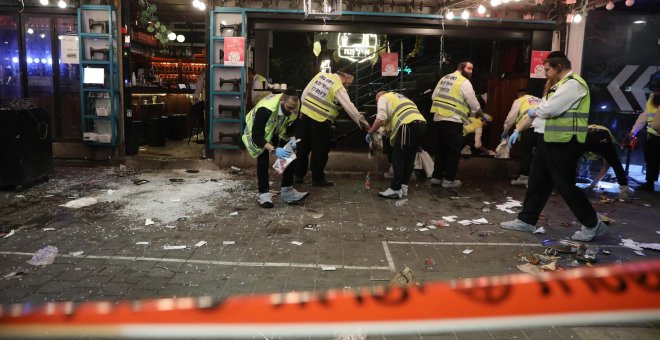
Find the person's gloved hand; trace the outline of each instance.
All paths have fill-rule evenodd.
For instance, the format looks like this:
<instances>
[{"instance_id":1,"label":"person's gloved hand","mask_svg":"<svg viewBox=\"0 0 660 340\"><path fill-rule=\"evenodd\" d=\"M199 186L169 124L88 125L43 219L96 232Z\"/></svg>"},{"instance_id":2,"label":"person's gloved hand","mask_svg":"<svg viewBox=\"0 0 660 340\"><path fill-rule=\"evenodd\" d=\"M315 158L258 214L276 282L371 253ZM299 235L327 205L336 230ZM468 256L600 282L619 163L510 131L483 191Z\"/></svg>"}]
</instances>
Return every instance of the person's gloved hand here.
<instances>
[{"instance_id":1,"label":"person's gloved hand","mask_svg":"<svg viewBox=\"0 0 660 340\"><path fill-rule=\"evenodd\" d=\"M510 147L518 141L520 137L520 133L516 130L517 131L514 131L512 135L509 138L509 142L508 140L509 147Z\"/></svg>"},{"instance_id":2,"label":"person's gloved hand","mask_svg":"<svg viewBox=\"0 0 660 340\"><path fill-rule=\"evenodd\" d=\"M297 144L295 138L291 138L288 144L289 144L292 149L292 150L296 150Z\"/></svg>"},{"instance_id":3,"label":"person's gloved hand","mask_svg":"<svg viewBox=\"0 0 660 340\"><path fill-rule=\"evenodd\" d=\"M506 131L504 131L501 135L501 140L507 139L509 136L508 132Z\"/></svg>"},{"instance_id":4,"label":"person's gloved hand","mask_svg":"<svg viewBox=\"0 0 660 340\"><path fill-rule=\"evenodd\" d=\"M527 115L531 118L535 118L536 116L536 109L532 108L527 111Z\"/></svg>"},{"instance_id":5,"label":"person's gloved hand","mask_svg":"<svg viewBox=\"0 0 660 340\"><path fill-rule=\"evenodd\" d=\"M280 147L278 147L277 149L276 147L275 153L278 158L283 159L290 157L292 153L290 151Z\"/></svg>"},{"instance_id":6,"label":"person's gloved hand","mask_svg":"<svg viewBox=\"0 0 660 340\"><path fill-rule=\"evenodd\" d=\"M370 144L372 141L373 140L371 134L369 134L367 133L365 137L365 142L368 144Z\"/></svg>"}]
</instances>

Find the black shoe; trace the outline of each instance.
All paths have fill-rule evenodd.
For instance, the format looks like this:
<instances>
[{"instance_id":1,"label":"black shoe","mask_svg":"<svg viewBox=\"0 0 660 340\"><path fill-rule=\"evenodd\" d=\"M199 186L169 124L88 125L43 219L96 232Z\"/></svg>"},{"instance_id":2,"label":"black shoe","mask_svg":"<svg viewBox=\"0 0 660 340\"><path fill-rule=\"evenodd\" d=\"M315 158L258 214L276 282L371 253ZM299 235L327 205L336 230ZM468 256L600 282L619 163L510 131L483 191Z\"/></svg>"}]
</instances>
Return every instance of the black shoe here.
<instances>
[{"instance_id":1,"label":"black shoe","mask_svg":"<svg viewBox=\"0 0 660 340\"><path fill-rule=\"evenodd\" d=\"M299 178L301 177L294 176L294 183L299 184L305 183L304 182L304 178Z\"/></svg>"},{"instance_id":2,"label":"black shoe","mask_svg":"<svg viewBox=\"0 0 660 340\"><path fill-rule=\"evenodd\" d=\"M314 186L321 187L325 187L334 186L334 181L329 181L325 179L324 179L320 181L313 181L312 184Z\"/></svg>"},{"instance_id":3,"label":"black shoe","mask_svg":"<svg viewBox=\"0 0 660 340\"><path fill-rule=\"evenodd\" d=\"M650 192L654 191L654 183L652 182L646 182L637 187L638 192L639 191L646 191Z\"/></svg>"}]
</instances>

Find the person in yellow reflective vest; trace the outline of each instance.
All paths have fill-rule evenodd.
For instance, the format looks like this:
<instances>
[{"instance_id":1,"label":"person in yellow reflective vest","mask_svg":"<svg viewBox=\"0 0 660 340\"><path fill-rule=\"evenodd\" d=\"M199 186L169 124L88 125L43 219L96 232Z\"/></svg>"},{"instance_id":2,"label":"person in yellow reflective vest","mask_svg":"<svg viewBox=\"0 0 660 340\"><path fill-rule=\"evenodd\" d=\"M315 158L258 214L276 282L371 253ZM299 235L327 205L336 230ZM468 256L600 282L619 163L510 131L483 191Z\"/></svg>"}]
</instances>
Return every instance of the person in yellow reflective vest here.
<instances>
[{"instance_id":1,"label":"person in yellow reflective vest","mask_svg":"<svg viewBox=\"0 0 660 340\"><path fill-rule=\"evenodd\" d=\"M588 126L587 137L585 143L585 150L584 158L590 160L598 159L598 156L603 157L603 164L598 174L597 174L588 188L592 189L598 186L599 181L603 178L611 166L615 172L616 178L620 188L619 198L625 200L629 198L630 191L628 187L628 180L627 175L619 158L617 151L617 143L615 138L609 129L605 126L592 124Z\"/></svg>"},{"instance_id":2,"label":"person in yellow reflective vest","mask_svg":"<svg viewBox=\"0 0 660 340\"><path fill-rule=\"evenodd\" d=\"M432 95L431 113L434 114L433 125L438 143L433 174L431 181L431 185L441 185L445 188L456 188L462 185L461 181L456 179L461 149L463 148L463 123L467 121L469 116L481 117L483 113L472 86L469 80L472 76L473 70L473 62L465 61L458 64L455 72L446 75L440 79Z\"/></svg>"},{"instance_id":3,"label":"person in yellow reflective vest","mask_svg":"<svg viewBox=\"0 0 660 340\"><path fill-rule=\"evenodd\" d=\"M573 213L582 224L581 230L577 231L571 238L575 240L588 242L607 231L605 223L598 218L597 214L584 193L575 185L576 171L578 161L583 152L587 131L590 101L589 89L585 81L571 70L571 63L563 53L556 51L549 54L543 65L548 78L555 83L538 107L528 111L528 116L542 118L545 124L542 136L537 141L537 151L533 158L527 189L522 209L515 220L501 223L501 228L529 232L534 232L540 215L554 188L564 200Z\"/></svg>"},{"instance_id":4,"label":"person in yellow reflective vest","mask_svg":"<svg viewBox=\"0 0 660 340\"><path fill-rule=\"evenodd\" d=\"M532 125L526 125L520 124L527 116L528 109L537 107L542 102L540 98L530 95L526 89L520 89L517 93L518 98L513 103L504 123L501 139L509 139L509 128L515 127L510 144L514 144L520 139L522 148L519 160L520 172L519 177L511 181L511 185L527 186L528 179L533 152L535 145L535 139L534 130L529 128ZM518 129L519 125L523 129Z\"/></svg>"},{"instance_id":5,"label":"person in yellow reflective vest","mask_svg":"<svg viewBox=\"0 0 660 340\"><path fill-rule=\"evenodd\" d=\"M251 89L250 93L251 97L251 105L254 106L260 101L266 97L272 94L272 92L267 90L268 88L268 83L267 79L263 76L254 72L251 67L248 70L248 79L250 79Z\"/></svg>"},{"instance_id":6,"label":"person in yellow reflective vest","mask_svg":"<svg viewBox=\"0 0 660 340\"><path fill-rule=\"evenodd\" d=\"M369 129L369 125L364 117L357 109L351 101L345 87L350 85L354 81L354 76L341 71L334 73L328 73L320 72L308 83L301 96L302 101L299 127L296 135L301 139L298 152L298 162L296 172L296 182L301 184L307 172L308 158L311 151L312 186L326 187L334 185L334 182L326 179L324 170L327 163L331 144L332 128L341 108L345 110L352 120L365 131Z\"/></svg>"},{"instance_id":7,"label":"person in yellow reflective vest","mask_svg":"<svg viewBox=\"0 0 660 340\"><path fill-rule=\"evenodd\" d=\"M389 143L391 147L391 155L394 174L389 188L383 192L379 192L379 196L384 198L397 199L407 196L408 192L408 182L413 172L415 159L426 130L426 121L414 103L403 95L393 92L380 91L376 94L377 108L376 119L368 131L365 140L368 144L373 140L371 135L384 125L389 137Z\"/></svg>"},{"instance_id":8,"label":"person in yellow reflective vest","mask_svg":"<svg viewBox=\"0 0 660 340\"><path fill-rule=\"evenodd\" d=\"M295 89L289 88L284 93L271 95L261 100L246 116L246 125L242 136L242 140L250 156L257 159L257 174L259 195L256 202L263 208L273 208L272 195L269 190L269 178L268 174L270 165L269 154L273 154L280 159L291 157L291 151L284 147L288 142L292 149L296 149L295 137L291 139L299 107L299 99ZM293 177L296 159L288 165L283 174L281 188L281 199L288 204L298 203L308 196L308 192L299 192L293 188Z\"/></svg>"},{"instance_id":9,"label":"person in yellow reflective vest","mask_svg":"<svg viewBox=\"0 0 660 340\"><path fill-rule=\"evenodd\" d=\"M654 191L655 180L657 181L660 170L660 130L658 129L657 116L660 110L660 71L652 75L648 86L652 93L647 102L644 112L640 114L629 135L636 136L646 125L646 140L644 144L644 156L646 164L646 181L636 189L644 191Z\"/></svg>"},{"instance_id":10,"label":"person in yellow reflective vest","mask_svg":"<svg viewBox=\"0 0 660 340\"><path fill-rule=\"evenodd\" d=\"M474 152L479 152L483 155L494 156L495 153L483 146L482 139L484 132L484 130L493 119L489 114L484 113L482 118L474 117L470 117L467 122L464 123L463 128L463 137L464 135L462 154L470 155Z\"/></svg>"}]
</instances>

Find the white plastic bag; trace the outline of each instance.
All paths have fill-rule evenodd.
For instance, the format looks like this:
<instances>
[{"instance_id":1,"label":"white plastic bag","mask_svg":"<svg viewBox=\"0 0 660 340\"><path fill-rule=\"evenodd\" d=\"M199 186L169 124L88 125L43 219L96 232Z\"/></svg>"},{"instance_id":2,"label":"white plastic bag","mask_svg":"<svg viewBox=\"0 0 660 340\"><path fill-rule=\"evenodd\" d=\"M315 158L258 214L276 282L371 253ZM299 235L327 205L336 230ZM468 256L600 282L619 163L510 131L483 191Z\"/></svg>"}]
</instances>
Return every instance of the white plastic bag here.
<instances>
[{"instance_id":1,"label":"white plastic bag","mask_svg":"<svg viewBox=\"0 0 660 340\"><path fill-rule=\"evenodd\" d=\"M495 152L495 158L510 158L509 154L510 150L508 144L508 140L506 139L502 139L498 146L496 147Z\"/></svg>"},{"instance_id":2,"label":"white plastic bag","mask_svg":"<svg viewBox=\"0 0 660 340\"><path fill-rule=\"evenodd\" d=\"M283 174L285 170L297 157L290 144L291 142L290 140L284 147L285 150L287 150L291 151L291 156L284 159L276 158L275 163L273 164L273 168L279 175ZM299 138L296 142L296 143L300 141L300 139ZM293 137L290 139L292 140L295 138Z\"/></svg>"}]
</instances>

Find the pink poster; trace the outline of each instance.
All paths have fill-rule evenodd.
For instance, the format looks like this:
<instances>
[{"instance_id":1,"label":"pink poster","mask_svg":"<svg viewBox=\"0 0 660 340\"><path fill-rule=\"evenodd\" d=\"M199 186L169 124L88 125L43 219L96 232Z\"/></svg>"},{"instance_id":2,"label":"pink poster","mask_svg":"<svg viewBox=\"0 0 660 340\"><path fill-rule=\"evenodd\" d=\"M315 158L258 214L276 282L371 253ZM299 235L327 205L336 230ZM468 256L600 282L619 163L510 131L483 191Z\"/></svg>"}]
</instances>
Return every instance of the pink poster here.
<instances>
[{"instance_id":1,"label":"pink poster","mask_svg":"<svg viewBox=\"0 0 660 340\"><path fill-rule=\"evenodd\" d=\"M398 53L383 53L382 56L382 76L398 76Z\"/></svg>"},{"instance_id":2,"label":"pink poster","mask_svg":"<svg viewBox=\"0 0 660 340\"><path fill-rule=\"evenodd\" d=\"M245 60L245 42L244 37L224 37L224 64L228 66L244 66Z\"/></svg>"},{"instance_id":3,"label":"pink poster","mask_svg":"<svg viewBox=\"0 0 660 340\"><path fill-rule=\"evenodd\" d=\"M541 51L533 50L532 53L530 71L530 78L545 78L545 71L543 66L543 62L551 51Z\"/></svg>"}]
</instances>

